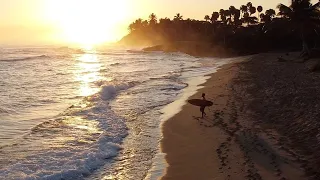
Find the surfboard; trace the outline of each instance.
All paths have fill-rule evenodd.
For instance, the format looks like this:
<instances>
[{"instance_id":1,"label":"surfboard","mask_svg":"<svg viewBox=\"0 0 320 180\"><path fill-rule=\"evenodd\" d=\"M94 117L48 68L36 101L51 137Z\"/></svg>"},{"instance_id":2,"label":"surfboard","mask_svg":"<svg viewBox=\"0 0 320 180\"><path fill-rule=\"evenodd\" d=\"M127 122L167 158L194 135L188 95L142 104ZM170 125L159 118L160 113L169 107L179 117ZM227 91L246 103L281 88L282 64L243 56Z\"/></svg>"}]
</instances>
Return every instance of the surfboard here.
<instances>
[{"instance_id":1,"label":"surfboard","mask_svg":"<svg viewBox=\"0 0 320 180\"><path fill-rule=\"evenodd\" d=\"M213 104L213 102L207 100L199 99L192 99L187 101L189 102L189 103L193 105L202 107L203 106L212 106Z\"/></svg>"}]
</instances>

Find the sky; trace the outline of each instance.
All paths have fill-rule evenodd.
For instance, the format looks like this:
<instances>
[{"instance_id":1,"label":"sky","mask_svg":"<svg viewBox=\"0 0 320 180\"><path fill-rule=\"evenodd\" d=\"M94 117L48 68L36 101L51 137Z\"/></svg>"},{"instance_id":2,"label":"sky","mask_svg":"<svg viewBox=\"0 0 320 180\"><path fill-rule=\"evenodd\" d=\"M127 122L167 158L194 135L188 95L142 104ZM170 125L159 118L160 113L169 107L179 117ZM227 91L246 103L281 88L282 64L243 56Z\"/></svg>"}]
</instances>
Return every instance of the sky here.
<instances>
[{"instance_id":1,"label":"sky","mask_svg":"<svg viewBox=\"0 0 320 180\"><path fill-rule=\"evenodd\" d=\"M222 8L225 9L232 5L238 8L243 4L249 2L244 0L186 0L182 1L174 0L0 0L0 45L25 45L48 44L86 44L88 45L107 42L113 42L119 40L128 33L128 25L137 18L147 19L149 14L154 13L160 18L165 17L171 18L177 13L181 13L185 18L198 19L203 19L206 14L210 15L214 11L218 11ZM288 4L290 0L275 1L277 0L251 0L254 6L262 5L265 10L271 8L275 9L278 3Z\"/></svg>"}]
</instances>

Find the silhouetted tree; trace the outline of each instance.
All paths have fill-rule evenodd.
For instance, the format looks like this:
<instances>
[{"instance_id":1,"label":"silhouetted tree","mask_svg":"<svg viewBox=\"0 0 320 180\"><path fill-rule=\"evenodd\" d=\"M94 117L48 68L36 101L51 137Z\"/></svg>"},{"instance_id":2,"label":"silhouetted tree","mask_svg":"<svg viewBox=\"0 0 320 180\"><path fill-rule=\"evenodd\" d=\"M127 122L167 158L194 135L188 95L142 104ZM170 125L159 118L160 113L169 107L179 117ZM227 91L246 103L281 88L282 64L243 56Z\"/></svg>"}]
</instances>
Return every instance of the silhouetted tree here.
<instances>
[{"instance_id":1,"label":"silhouetted tree","mask_svg":"<svg viewBox=\"0 0 320 180\"><path fill-rule=\"evenodd\" d=\"M269 23L273 20L272 19L275 15L276 14L274 10L272 9L267 10L265 11L267 12L260 14L260 18L261 22L268 23Z\"/></svg>"},{"instance_id":2,"label":"silhouetted tree","mask_svg":"<svg viewBox=\"0 0 320 180\"><path fill-rule=\"evenodd\" d=\"M257 8L259 18L262 11L263 11L263 7L261 6L258 6ZM261 22L261 17L260 20Z\"/></svg>"},{"instance_id":3,"label":"silhouetted tree","mask_svg":"<svg viewBox=\"0 0 320 180\"><path fill-rule=\"evenodd\" d=\"M159 21L159 25L164 28L169 28L172 22L169 18L161 18Z\"/></svg>"},{"instance_id":4,"label":"silhouetted tree","mask_svg":"<svg viewBox=\"0 0 320 180\"><path fill-rule=\"evenodd\" d=\"M220 9L220 11L219 12L222 23L227 24L227 22L226 13L224 9Z\"/></svg>"},{"instance_id":5,"label":"silhouetted tree","mask_svg":"<svg viewBox=\"0 0 320 180\"><path fill-rule=\"evenodd\" d=\"M155 26L153 25L157 24L157 16L153 13L149 15L149 23L151 26Z\"/></svg>"},{"instance_id":6,"label":"silhouetted tree","mask_svg":"<svg viewBox=\"0 0 320 180\"><path fill-rule=\"evenodd\" d=\"M143 20L145 21L142 21L142 26L143 28L148 27L149 23L147 20Z\"/></svg>"},{"instance_id":7,"label":"silhouetted tree","mask_svg":"<svg viewBox=\"0 0 320 180\"><path fill-rule=\"evenodd\" d=\"M251 25L259 23L257 22L258 18L254 16L250 16L249 12L245 12L243 17L242 20L243 23L247 23L247 25Z\"/></svg>"},{"instance_id":8,"label":"silhouetted tree","mask_svg":"<svg viewBox=\"0 0 320 180\"><path fill-rule=\"evenodd\" d=\"M241 16L241 11L238 9L236 9L234 15L234 25L237 27L242 25Z\"/></svg>"},{"instance_id":9,"label":"silhouetted tree","mask_svg":"<svg viewBox=\"0 0 320 180\"><path fill-rule=\"evenodd\" d=\"M316 26L319 26L320 22L320 13L319 9L320 5L320 2L317 3L313 5L310 1L311 0L292 0L290 6L287 6L283 4L280 4L276 7L280 10L279 14L284 17L290 19L294 26L299 31L301 40L302 40L302 47L303 45L301 56L306 55L310 56L310 52L306 39L306 34L308 30L314 30Z\"/></svg>"},{"instance_id":10,"label":"silhouetted tree","mask_svg":"<svg viewBox=\"0 0 320 180\"><path fill-rule=\"evenodd\" d=\"M233 6L231 6L230 5L229 10L225 11L225 14L230 17L227 18L227 20L228 24L233 26L233 28L235 28L241 25L242 23L240 19L241 13L241 11Z\"/></svg>"},{"instance_id":11,"label":"silhouetted tree","mask_svg":"<svg viewBox=\"0 0 320 180\"><path fill-rule=\"evenodd\" d=\"M250 17L251 15L256 13L256 8L257 7L251 6L249 10L250 14Z\"/></svg>"},{"instance_id":12,"label":"silhouetted tree","mask_svg":"<svg viewBox=\"0 0 320 180\"><path fill-rule=\"evenodd\" d=\"M308 40L315 42L315 30L320 31L320 22L319 3L312 5L309 0L292 0L292 4L288 6L281 4L278 6L280 16L276 17L276 13L274 9L268 9L263 14L263 6L254 7L251 2L243 5L238 9L231 5L227 10L222 9L218 12L214 12L210 15L204 17L205 22L202 20L196 20L188 18L184 21L180 13L176 14L172 21L168 18L162 18L158 21L156 16L153 12L147 20L138 19L131 23L128 28L130 32L128 36L130 42L153 43L157 44L165 42L184 41L196 41L211 42L213 46L217 45L231 49L242 54L254 53L282 48L287 50L290 49L295 50L300 47L301 39L303 43L303 54L309 54L309 49L307 43ZM258 11L258 16L253 15ZM295 33L299 31L299 36ZM260 23L257 22L259 17Z\"/></svg>"},{"instance_id":13,"label":"silhouetted tree","mask_svg":"<svg viewBox=\"0 0 320 180\"><path fill-rule=\"evenodd\" d=\"M262 12L259 16L260 20L260 22L265 22L263 23L269 22L269 19L266 17L268 16L263 13Z\"/></svg>"},{"instance_id":14,"label":"silhouetted tree","mask_svg":"<svg viewBox=\"0 0 320 180\"><path fill-rule=\"evenodd\" d=\"M177 13L174 17L173 21L174 20L175 21L179 21L183 20L183 15L182 17L180 13Z\"/></svg>"},{"instance_id":15,"label":"silhouetted tree","mask_svg":"<svg viewBox=\"0 0 320 180\"><path fill-rule=\"evenodd\" d=\"M260 14L260 17L259 15L261 22L267 23L270 23L276 14L275 10L273 9L269 9L265 11L265 13Z\"/></svg>"},{"instance_id":16,"label":"silhouetted tree","mask_svg":"<svg viewBox=\"0 0 320 180\"><path fill-rule=\"evenodd\" d=\"M210 21L210 17L211 16L207 15L204 17L205 21L208 21L206 22Z\"/></svg>"},{"instance_id":17,"label":"silhouetted tree","mask_svg":"<svg viewBox=\"0 0 320 180\"><path fill-rule=\"evenodd\" d=\"M143 20L139 18L140 19L135 20L135 22L134 22L129 25L129 29L131 32L142 28L144 27Z\"/></svg>"},{"instance_id":18,"label":"silhouetted tree","mask_svg":"<svg viewBox=\"0 0 320 180\"><path fill-rule=\"evenodd\" d=\"M276 15L276 13L274 9L269 9L267 10L266 10L265 14L272 18Z\"/></svg>"},{"instance_id":19,"label":"silhouetted tree","mask_svg":"<svg viewBox=\"0 0 320 180\"><path fill-rule=\"evenodd\" d=\"M228 13L229 13L228 23L232 25L234 21L235 20L233 20L237 10L234 6L230 6L229 9Z\"/></svg>"},{"instance_id":20,"label":"silhouetted tree","mask_svg":"<svg viewBox=\"0 0 320 180\"><path fill-rule=\"evenodd\" d=\"M210 19L212 23L214 23L218 20L219 16L220 16L218 12L213 12Z\"/></svg>"},{"instance_id":21,"label":"silhouetted tree","mask_svg":"<svg viewBox=\"0 0 320 180\"><path fill-rule=\"evenodd\" d=\"M260 14L263 10L263 7L262 6L258 6L257 9L257 10Z\"/></svg>"},{"instance_id":22,"label":"silhouetted tree","mask_svg":"<svg viewBox=\"0 0 320 180\"><path fill-rule=\"evenodd\" d=\"M241 16L244 17L244 14L248 12L248 7L246 5L242 5L240 8L241 11L243 15Z\"/></svg>"},{"instance_id":23,"label":"silhouetted tree","mask_svg":"<svg viewBox=\"0 0 320 180\"><path fill-rule=\"evenodd\" d=\"M228 9L224 11L225 19L226 17L226 22L224 23L228 24L231 24L232 20L231 19L231 14L230 9L229 11Z\"/></svg>"},{"instance_id":24,"label":"silhouetted tree","mask_svg":"<svg viewBox=\"0 0 320 180\"><path fill-rule=\"evenodd\" d=\"M237 10L234 6L230 6L229 9L229 11L232 13L230 14L235 14L233 13Z\"/></svg>"}]
</instances>

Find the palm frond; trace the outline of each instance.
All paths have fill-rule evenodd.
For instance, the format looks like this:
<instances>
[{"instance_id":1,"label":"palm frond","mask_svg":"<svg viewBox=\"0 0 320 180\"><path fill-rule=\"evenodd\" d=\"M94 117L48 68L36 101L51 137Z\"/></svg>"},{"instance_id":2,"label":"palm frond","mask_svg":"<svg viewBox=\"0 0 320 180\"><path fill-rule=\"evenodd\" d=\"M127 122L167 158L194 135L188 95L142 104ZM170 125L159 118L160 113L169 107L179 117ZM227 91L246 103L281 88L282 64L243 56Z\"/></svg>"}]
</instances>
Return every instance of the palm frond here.
<instances>
[{"instance_id":1,"label":"palm frond","mask_svg":"<svg viewBox=\"0 0 320 180\"><path fill-rule=\"evenodd\" d=\"M284 16L290 16L290 15L292 11L293 10L289 7L285 5L280 3L277 7L279 9L279 13L277 14Z\"/></svg>"},{"instance_id":2,"label":"palm frond","mask_svg":"<svg viewBox=\"0 0 320 180\"><path fill-rule=\"evenodd\" d=\"M320 8L320 2L319 2L315 4L310 8L314 9L316 9Z\"/></svg>"},{"instance_id":3,"label":"palm frond","mask_svg":"<svg viewBox=\"0 0 320 180\"><path fill-rule=\"evenodd\" d=\"M283 9L281 8L286 9L290 9L291 11L291 8L281 3L277 5L278 10L279 9Z\"/></svg>"}]
</instances>

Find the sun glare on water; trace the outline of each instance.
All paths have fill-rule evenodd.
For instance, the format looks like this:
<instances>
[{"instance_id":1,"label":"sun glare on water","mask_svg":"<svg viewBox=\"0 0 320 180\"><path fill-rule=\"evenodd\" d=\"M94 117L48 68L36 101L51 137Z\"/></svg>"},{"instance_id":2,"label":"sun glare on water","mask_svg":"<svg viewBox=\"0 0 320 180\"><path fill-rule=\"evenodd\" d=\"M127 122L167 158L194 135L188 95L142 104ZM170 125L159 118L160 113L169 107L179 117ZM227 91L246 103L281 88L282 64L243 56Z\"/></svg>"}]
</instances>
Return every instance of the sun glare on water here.
<instances>
[{"instance_id":1,"label":"sun glare on water","mask_svg":"<svg viewBox=\"0 0 320 180\"><path fill-rule=\"evenodd\" d=\"M127 6L128 8L127 0L118 0L114 1L106 0L48 0L47 7L47 12L51 21L53 21L54 25L61 31L61 38L68 43L72 43L80 45L85 47L89 47L100 43L114 41L120 35L117 32L116 27L120 22L124 20L127 14Z\"/></svg>"}]
</instances>

